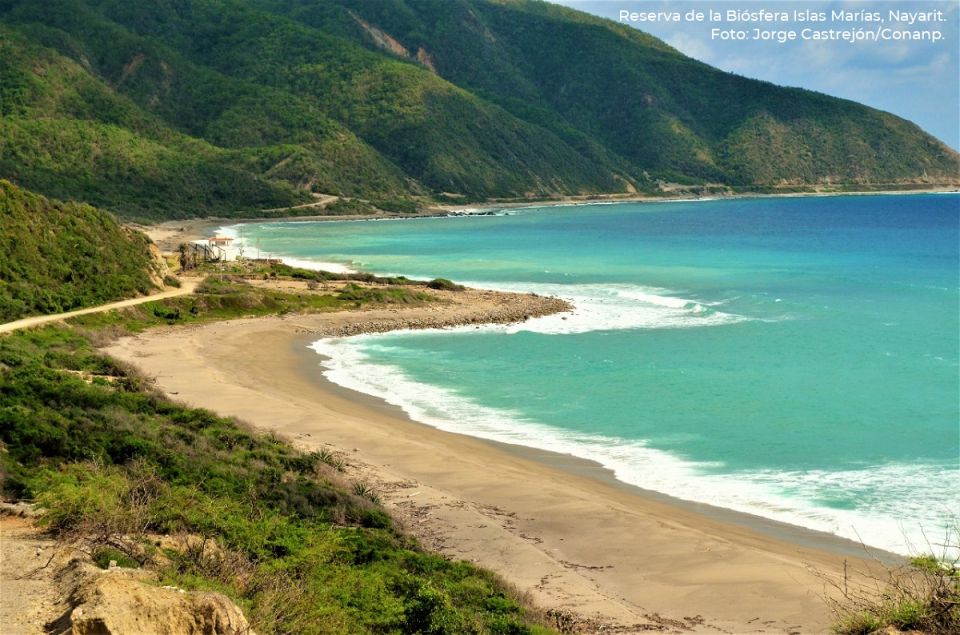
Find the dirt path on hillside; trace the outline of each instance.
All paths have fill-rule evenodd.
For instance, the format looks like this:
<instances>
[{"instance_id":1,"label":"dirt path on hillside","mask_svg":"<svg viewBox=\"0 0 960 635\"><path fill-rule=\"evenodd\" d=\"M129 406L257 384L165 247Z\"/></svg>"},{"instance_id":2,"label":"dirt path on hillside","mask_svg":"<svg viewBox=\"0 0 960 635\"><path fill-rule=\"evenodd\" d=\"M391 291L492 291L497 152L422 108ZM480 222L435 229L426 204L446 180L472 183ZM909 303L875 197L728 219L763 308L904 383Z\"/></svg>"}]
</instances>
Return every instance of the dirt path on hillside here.
<instances>
[{"instance_id":1,"label":"dirt path on hillside","mask_svg":"<svg viewBox=\"0 0 960 635\"><path fill-rule=\"evenodd\" d=\"M65 320L72 317L102 312L139 305L143 303L185 295L192 294L200 283L200 279L181 279L181 287L159 293L110 303L63 313L47 315L33 316L4 324L0 324L0 334L38 326L49 323Z\"/></svg>"}]
</instances>

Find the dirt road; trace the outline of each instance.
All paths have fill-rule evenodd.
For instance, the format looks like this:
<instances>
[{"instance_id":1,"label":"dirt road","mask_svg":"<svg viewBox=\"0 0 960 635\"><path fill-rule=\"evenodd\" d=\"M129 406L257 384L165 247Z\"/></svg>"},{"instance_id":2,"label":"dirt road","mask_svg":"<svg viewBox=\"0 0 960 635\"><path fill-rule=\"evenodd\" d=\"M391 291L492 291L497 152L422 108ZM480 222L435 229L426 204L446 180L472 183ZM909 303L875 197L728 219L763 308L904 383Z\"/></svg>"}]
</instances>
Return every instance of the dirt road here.
<instances>
[{"instance_id":1,"label":"dirt road","mask_svg":"<svg viewBox=\"0 0 960 635\"><path fill-rule=\"evenodd\" d=\"M182 287L151 295L134 298L97 306L57 314L33 316L0 325L0 334L37 326L66 319L77 316L108 311L133 306L144 303L193 293L201 280L182 280Z\"/></svg>"}]
</instances>

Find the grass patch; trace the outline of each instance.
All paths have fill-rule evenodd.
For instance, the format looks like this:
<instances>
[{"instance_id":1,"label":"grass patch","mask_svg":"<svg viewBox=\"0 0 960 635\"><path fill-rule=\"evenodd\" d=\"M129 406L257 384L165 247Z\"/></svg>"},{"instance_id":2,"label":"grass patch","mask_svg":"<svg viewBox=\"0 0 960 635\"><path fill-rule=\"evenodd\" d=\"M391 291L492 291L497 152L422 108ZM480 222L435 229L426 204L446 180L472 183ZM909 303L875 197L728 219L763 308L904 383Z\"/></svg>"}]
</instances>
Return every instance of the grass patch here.
<instances>
[{"instance_id":1,"label":"grass patch","mask_svg":"<svg viewBox=\"0 0 960 635\"><path fill-rule=\"evenodd\" d=\"M402 287L363 287L354 283L350 283L335 296L339 301L358 303L395 304L420 304L430 301L433 297L426 293L415 291Z\"/></svg>"}]
</instances>

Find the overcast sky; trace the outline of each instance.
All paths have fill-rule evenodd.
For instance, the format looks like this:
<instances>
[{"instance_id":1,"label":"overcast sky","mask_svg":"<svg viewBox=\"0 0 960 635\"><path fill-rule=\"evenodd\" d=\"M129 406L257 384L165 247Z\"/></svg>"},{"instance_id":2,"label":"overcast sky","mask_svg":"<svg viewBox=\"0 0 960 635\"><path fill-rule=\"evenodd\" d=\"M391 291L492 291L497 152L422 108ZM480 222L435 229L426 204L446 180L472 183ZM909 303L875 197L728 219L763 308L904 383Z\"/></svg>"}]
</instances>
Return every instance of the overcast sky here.
<instances>
[{"instance_id":1,"label":"overcast sky","mask_svg":"<svg viewBox=\"0 0 960 635\"><path fill-rule=\"evenodd\" d=\"M550 0L556 3L619 21L621 11L642 12L680 12L684 18L689 11L720 11L724 19L720 22L629 21L625 23L659 37L681 52L723 70L784 85L801 87L857 101L911 120L955 149L960 147L960 0L849 0L845 2L814 0ZM862 28L870 31L886 28L898 31L940 31L940 41L804 41L799 36L802 29L812 26L817 30ZM802 24L792 19L795 10L827 13L828 17L837 9L878 12L885 22L880 24L864 21L843 24L828 19L828 23ZM727 11L733 9L748 10L787 11L791 18L788 22L745 23L733 24L726 21ZM943 11L944 22L891 23L890 10L913 12ZM784 43L752 40L754 26L772 30L796 30L798 39ZM712 28L746 30L750 39L744 41L721 40L711 36Z\"/></svg>"}]
</instances>

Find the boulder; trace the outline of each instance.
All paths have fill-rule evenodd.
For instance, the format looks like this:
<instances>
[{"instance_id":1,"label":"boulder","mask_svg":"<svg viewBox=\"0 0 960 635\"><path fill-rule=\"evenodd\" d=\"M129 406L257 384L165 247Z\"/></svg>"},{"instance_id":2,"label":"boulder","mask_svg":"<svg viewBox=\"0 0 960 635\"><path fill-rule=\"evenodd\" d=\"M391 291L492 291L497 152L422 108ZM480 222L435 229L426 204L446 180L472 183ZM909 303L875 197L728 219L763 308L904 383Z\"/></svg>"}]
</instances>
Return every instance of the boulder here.
<instances>
[{"instance_id":1,"label":"boulder","mask_svg":"<svg viewBox=\"0 0 960 635\"><path fill-rule=\"evenodd\" d=\"M75 561L66 567L61 580L69 590L69 609L49 630L65 635L117 635L126 634L149 635L255 635L240 609L223 594L210 592L187 592L171 587L162 587L150 582L151 575L145 571L114 567L107 570L101 570L87 563Z\"/></svg>"}]
</instances>

